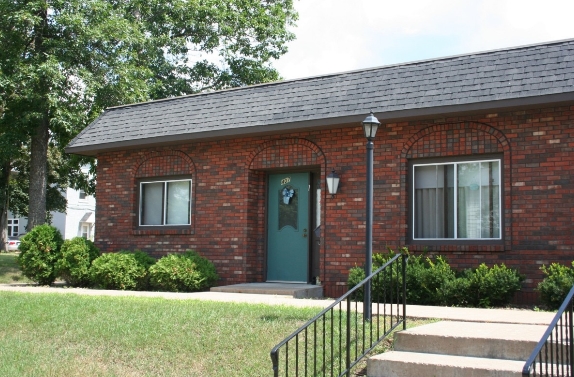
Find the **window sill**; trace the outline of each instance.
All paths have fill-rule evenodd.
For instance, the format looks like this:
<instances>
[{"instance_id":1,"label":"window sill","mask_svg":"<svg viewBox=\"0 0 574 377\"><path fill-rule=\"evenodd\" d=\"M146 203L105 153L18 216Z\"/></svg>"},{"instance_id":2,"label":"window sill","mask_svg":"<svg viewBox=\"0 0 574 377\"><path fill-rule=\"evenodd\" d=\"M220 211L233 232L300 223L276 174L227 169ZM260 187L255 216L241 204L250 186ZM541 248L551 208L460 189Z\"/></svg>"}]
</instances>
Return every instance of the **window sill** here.
<instances>
[{"instance_id":1,"label":"window sill","mask_svg":"<svg viewBox=\"0 0 574 377\"><path fill-rule=\"evenodd\" d=\"M507 249L503 242L491 243L486 243L475 242L471 244L458 243L438 242L434 241L429 243L419 242L412 242L407 244L409 251L420 252L426 251L435 252L503 252Z\"/></svg>"},{"instance_id":2,"label":"window sill","mask_svg":"<svg viewBox=\"0 0 574 377\"><path fill-rule=\"evenodd\" d=\"M131 231L131 235L136 236L160 235L190 235L195 233L191 228L185 228L176 228L178 229L170 228L164 228L142 229L135 229Z\"/></svg>"}]
</instances>

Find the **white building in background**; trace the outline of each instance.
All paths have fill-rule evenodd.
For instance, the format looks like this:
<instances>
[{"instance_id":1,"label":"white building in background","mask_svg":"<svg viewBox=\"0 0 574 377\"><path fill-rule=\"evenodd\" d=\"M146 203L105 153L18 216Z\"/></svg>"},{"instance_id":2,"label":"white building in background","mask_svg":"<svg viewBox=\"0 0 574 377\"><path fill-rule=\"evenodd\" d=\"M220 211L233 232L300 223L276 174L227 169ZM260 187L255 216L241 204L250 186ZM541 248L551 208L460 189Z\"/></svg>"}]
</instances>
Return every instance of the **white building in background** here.
<instances>
[{"instance_id":1,"label":"white building in background","mask_svg":"<svg viewBox=\"0 0 574 377\"><path fill-rule=\"evenodd\" d=\"M69 188L62 194L67 200L67 208L66 213L56 212L51 212L52 218L52 225L60 231L64 239L71 239L75 237L82 237L92 240L94 239L95 223L95 197L87 194L82 190L77 190ZM20 236L26 233L27 218L22 217L16 218L8 211L7 232L8 236Z\"/></svg>"}]
</instances>

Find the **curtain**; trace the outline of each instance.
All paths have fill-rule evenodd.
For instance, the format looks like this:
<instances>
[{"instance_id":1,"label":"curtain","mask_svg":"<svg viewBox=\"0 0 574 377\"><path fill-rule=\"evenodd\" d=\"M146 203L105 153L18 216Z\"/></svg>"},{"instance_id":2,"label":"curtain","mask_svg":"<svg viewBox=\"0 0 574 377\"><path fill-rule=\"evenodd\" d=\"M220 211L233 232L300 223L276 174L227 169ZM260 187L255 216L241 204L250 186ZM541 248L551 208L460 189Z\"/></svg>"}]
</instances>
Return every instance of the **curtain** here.
<instances>
[{"instance_id":1,"label":"curtain","mask_svg":"<svg viewBox=\"0 0 574 377\"><path fill-rule=\"evenodd\" d=\"M177 225L185 225L190 223L190 181L167 182L167 215L166 224Z\"/></svg>"},{"instance_id":2,"label":"curtain","mask_svg":"<svg viewBox=\"0 0 574 377\"><path fill-rule=\"evenodd\" d=\"M155 182L153 183L146 183L141 185L142 204L141 213L141 225L163 225L163 182Z\"/></svg>"}]
</instances>

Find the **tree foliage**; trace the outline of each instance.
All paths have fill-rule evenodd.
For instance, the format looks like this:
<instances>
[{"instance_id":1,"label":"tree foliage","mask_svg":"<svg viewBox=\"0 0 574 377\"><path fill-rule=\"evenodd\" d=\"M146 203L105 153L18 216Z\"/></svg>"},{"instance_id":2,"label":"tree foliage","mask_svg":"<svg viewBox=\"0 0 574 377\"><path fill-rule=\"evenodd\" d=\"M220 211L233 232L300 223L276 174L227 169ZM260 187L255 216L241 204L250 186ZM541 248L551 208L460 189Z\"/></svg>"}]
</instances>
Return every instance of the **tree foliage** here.
<instances>
[{"instance_id":1,"label":"tree foliage","mask_svg":"<svg viewBox=\"0 0 574 377\"><path fill-rule=\"evenodd\" d=\"M295 37L288 29L297 18L291 0L71 0L0 0L0 134L0 146L10 146L0 153L0 161L11 163L23 156L30 156L26 169L29 179L28 195L30 199L28 213L30 226L42 223L46 212L46 188L51 185L71 184L91 192L89 184L79 168L89 160L63 154L64 147L107 107L136 102L276 80L280 77L270 62L286 52L286 43ZM65 171L64 180L56 182L49 180L49 172ZM50 153L59 158L49 161Z\"/></svg>"}]
</instances>

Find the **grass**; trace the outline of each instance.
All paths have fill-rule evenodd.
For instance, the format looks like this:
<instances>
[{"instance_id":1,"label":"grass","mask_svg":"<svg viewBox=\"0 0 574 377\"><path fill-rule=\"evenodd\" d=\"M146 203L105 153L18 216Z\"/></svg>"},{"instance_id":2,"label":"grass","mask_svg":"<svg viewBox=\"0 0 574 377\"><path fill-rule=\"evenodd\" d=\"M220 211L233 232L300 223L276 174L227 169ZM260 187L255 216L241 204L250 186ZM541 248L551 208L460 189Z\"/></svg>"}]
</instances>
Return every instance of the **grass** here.
<instances>
[{"instance_id":1,"label":"grass","mask_svg":"<svg viewBox=\"0 0 574 377\"><path fill-rule=\"evenodd\" d=\"M0 253L0 284L21 283L28 283L32 281L23 276L19 267L16 260L18 253L14 252L10 252L6 253Z\"/></svg>"},{"instance_id":2,"label":"grass","mask_svg":"<svg viewBox=\"0 0 574 377\"><path fill-rule=\"evenodd\" d=\"M299 308L212 302L191 300L178 301L155 298L116 297L0 292L0 376L268 376L272 374L269 352L272 347L317 312L316 308Z\"/></svg>"},{"instance_id":3,"label":"grass","mask_svg":"<svg viewBox=\"0 0 574 377\"><path fill-rule=\"evenodd\" d=\"M191 300L169 300L158 298L92 296L80 296L72 294L36 294L0 292L0 376L47 376L51 377L76 376L225 376L250 377L273 375L269 352L277 343L317 313L318 308L307 308L214 302ZM29 282L21 273L16 262L16 253L0 254L0 283ZM384 341L377 348L375 353L382 353L392 346L392 338ZM365 375L366 360L355 368L355 376ZM409 327L431 322L411 321L407 321Z\"/></svg>"}]
</instances>

